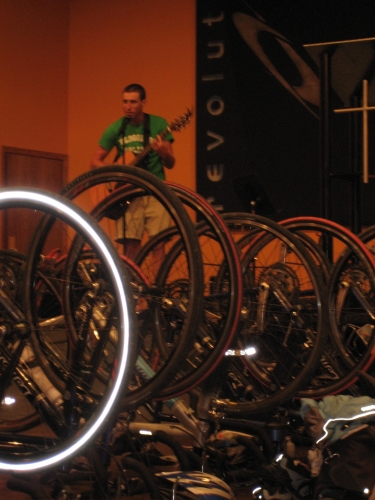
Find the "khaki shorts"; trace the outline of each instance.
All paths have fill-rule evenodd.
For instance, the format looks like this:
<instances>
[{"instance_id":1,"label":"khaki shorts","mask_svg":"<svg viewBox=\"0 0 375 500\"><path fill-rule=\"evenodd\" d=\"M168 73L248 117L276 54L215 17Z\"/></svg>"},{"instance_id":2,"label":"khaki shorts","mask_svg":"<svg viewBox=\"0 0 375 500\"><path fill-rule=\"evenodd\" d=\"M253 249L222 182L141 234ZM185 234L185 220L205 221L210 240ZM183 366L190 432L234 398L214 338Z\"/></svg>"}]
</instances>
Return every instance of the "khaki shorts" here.
<instances>
[{"instance_id":1,"label":"khaki shorts","mask_svg":"<svg viewBox=\"0 0 375 500\"><path fill-rule=\"evenodd\" d=\"M126 210L123 221L117 221L117 231L116 238L128 238L141 240L145 230L149 236L153 236L163 230L170 226L170 215L161 203L157 199L152 196L143 196L133 200L129 205ZM124 229L122 222L125 221L125 227Z\"/></svg>"}]
</instances>

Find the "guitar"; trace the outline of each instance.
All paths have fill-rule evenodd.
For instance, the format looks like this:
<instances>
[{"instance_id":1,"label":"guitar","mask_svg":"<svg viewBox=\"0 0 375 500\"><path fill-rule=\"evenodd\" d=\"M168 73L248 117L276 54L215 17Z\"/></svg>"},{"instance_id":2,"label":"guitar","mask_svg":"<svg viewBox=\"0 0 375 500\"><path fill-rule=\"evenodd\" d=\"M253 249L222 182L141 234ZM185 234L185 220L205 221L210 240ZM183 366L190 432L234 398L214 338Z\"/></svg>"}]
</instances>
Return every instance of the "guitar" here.
<instances>
[{"instance_id":1,"label":"guitar","mask_svg":"<svg viewBox=\"0 0 375 500\"><path fill-rule=\"evenodd\" d=\"M161 139L165 138L167 134L173 131L180 131L187 126L190 122L192 115L192 111L187 108L187 112L183 115L180 116L168 124L168 125L159 135ZM155 139L149 144L139 153L135 155L134 153L130 152L125 152L124 157L124 164L128 166L137 166L147 155L152 149L152 144L157 140Z\"/></svg>"},{"instance_id":2,"label":"guitar","mask_svg":"<svg viewBox=\"0 0 375 500\"><path fill-rule=\"evenodd\" d=\"M159 135L162 139L165 138L168 133L174 131L180 131L189 124L193 114L191 110L188 108L186 113L180 116L168 124L168 125ZM151 143L144 148L141 152L136 155L131 152L125 152L124 156L119 158L116 162L130 166L137 166L146 156L152 150L152 143L156 140L154 139ZM94 198L93 202L94 206L100 202L106 196L115 189L124 183L118 182L114 187L109 183L105 183L105 185L98 185L93 196Z\"/></svg>"}]
</instances>

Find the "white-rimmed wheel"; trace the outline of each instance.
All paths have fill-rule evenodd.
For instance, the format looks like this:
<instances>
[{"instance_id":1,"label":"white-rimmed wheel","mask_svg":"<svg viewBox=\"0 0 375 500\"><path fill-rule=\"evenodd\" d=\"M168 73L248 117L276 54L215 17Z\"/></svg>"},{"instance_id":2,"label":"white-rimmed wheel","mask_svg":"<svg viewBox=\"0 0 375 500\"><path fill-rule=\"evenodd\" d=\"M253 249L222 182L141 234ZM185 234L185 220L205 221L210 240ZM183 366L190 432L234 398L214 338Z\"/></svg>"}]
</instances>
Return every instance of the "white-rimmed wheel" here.
<instances>
[{"instance_id":1,"label":"white-rimmed wheel","mask_svg":"<svg viewBox=\"0 0 375 500\"><path fill-rule=\"evenodd\" d=\"M0 304L1 332L0 342L2 362L0 369L0 470L25 471L39 469L63 462L85 449L100 433L116 408L116 404L131 372L131 327L133 320L132 293L124 264L109 239L92 217L64 198L38 189L13 188L0 190L0 211L3 217L27 217L29 230L24 247L19 249L27 257L17 285L23 291L24 303L21 307L4 293ZM10 433L1 425L2 415L5 411L10 418L16 420L20 401L38 411L41 425L33 430L33 434L22 432ZM76 308L75 332L71 333L64 320L64 311L58 299L68 284L72 291L71 298ZM33 236L42 216L52 227L48 240L39 240ZM80 252L75 245L75 260L70 259L69 268L64 267L64 255L69 255L70 242L77 236L81 239ZM45 374L51 372L51 366L60 384L59 391ZM55 261L45 256L56 255L56 243L62 257ZM41 270L50 279L40 279Z\"/></svg>"}]
</instances>

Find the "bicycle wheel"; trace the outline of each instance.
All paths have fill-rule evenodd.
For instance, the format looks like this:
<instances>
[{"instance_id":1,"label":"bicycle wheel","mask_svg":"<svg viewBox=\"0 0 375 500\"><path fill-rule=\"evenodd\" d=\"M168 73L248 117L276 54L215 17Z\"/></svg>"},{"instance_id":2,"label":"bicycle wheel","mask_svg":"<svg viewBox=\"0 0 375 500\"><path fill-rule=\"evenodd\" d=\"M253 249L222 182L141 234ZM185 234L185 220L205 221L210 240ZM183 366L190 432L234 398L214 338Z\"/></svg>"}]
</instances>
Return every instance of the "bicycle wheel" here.
<instances>
[{"instance_id":1,"label":"bicycle wheel","mask_svg":"<svg viewBox=\"0 0 375 500\"><path fill-rule=\"evenodd\" d=\"M309 250L312 255L316 260L317 264L321 269L325 281L328 282L330 273L336 262L345 251L350 248L354 251L363 251L369 258L369 254L360 240L353 232L341 225L327 219L317 217L305 216L287 219L279 222L279 224L286 227L300 238Z\"/></svg>"},{"instance_id":2,"label":"bicycle wheel","mask_svg":"<svg viewBox=\"0 0 375 500\"><path fill-rule=\"evenodd\" d=\"M168 184L178 196L191 216L196 222L195 227L202 255L204 276L203 313L202 321L196 332L194 346L186 355L174 380L167 385L155 399L167 399L190 391L204 380L216 367L224 355L234 336L240 319L242 296L242 273L237 249L226 225L220 216L204 198L183 186L168 182ZM178 244L166 257L163 268L157 279L164 283L168 275L172 274L177 265L177 259L181 250ZM157 238L150 240L140 253L136 262L143 268L147 268L147 260L154 245L158 245L160 239L168 239L171 235L166 231ZM184 298L183 281L179 280L180 286L174 292Z\"/></svg>"},{"instance_id":3,"label":"bicycle wheel","mask_svg":"<svg viewBox=\"0 0 375 500\"><path fill-rule=\"evenodd\" d=\"M26 404L32 401L43 425L31 436L22 432L8 434L4 429L0 427L0 469L18 471L32 470L51 466L67 459L87 446L99 433L114 409L131 371L131 351L130 326L132 322L133 308L129 306L131 292L126 274L120 258L105 234L90 216L62 197L36 189L0 189L0 207L4 217L16 209L18 215L30 219L30 229L24 254L27 255L23 283L24 305L22 309L4 295L1 302L2 332L0 346L2 359L0 383L1 412L5 404L12 420L17 420L17 405L13 406L13 395L8 399L8 392L13 382L17 385L18 397L24 398ZM51 242L35 239L35 231L41 218L46 217L54 222L55 232L64 251L68 251L71 238L78 233L84 244L85 251L89 248L100 264L101 276L91 274L92 281L87 279L85 293L82 286L82 274L77 285L82 287L78 306L86 305L85 317L81 319L79 343L69 346L72 353L71 360L65 354L70 333L59 317L56 330L53 320L46 326L45 318L40 317L41 308L40 277L40 265L43 260L42 256L48 254ZM45 387L52 385L44 373L44 367L52 360L47 360L42 364L42 357L35 352L41 347L40 338L49 329L49 342L59 354L53 361L59 360L61 378L65 381L63 394L55 398L57 392L54 387L52 399ZM90 322L95 322L95 309L102 302L99 297L104 294L112 297L113 308L105 323L95 325L95 333ZM104 350L100 354L93 344L93 333L99 338L98 343L102 346L110 342L110 336L116 336L116 355L109 360ZM106 364L110 376L106 380L106 384L100 383L95 370ZM63 271L55 291L61 290L72 276ZM90 349L93 355L88 358L87 347L91 342Z\"/></svg>"},{"instance_id":4,"label":"bicycle wheel","mask_svg":"<svg viewBox=\"0 0 375 500\"><path fill-rule=\"evenodd\" d=\"M153 254L152 268L142 269L150 285L147 294L143 293L141 298L146 300L146 305L138 304L138 354L134 379L124 401L127 406L137 406L160 392L175 376L181 365L181 361L194 342L191 332L197 330L202 318L203 272L202 257L194 225L177 195L165 183L148 172L135 167L113 165L92 170L81 176L67 186L62 192L67 197L76 200L79 196L115 183L116 187L90 212L108 234L113 234L114 220L119 212L131 201L152 195L161 203L167 211L171 220L170 226L173 231L173 238L164 244L162 260L158 262ZM177 241L180 246L178 269L178 275L171 276L162 283L155 283L156 272L164 266L164 259ZM176 279L180 284L182 278L186 280L184 288L184 302L175 300L169 301L168 291L175 288ZM163 344L157 344L155 340L160 332L168 339L167 349L163 349ZM121 253L121 244L117 249Z\"/></svg>"},{"instance_id":5,"label":"bicycle wheel","mask_svg":"<svg viewBox=\"0 0 375 500\"><path fill-rule=\"evenodd\" d=\"M219 369L217 378L222 377L225 382L221 385L220 408L229 416L245 416L269 410L295 396L315 370L323 349L328 322L327 295L321 275L309 253L299 239L285 228L263 217L247 214L235 213L222 216L231 229L237 241L243 241L246 234L252 235L242 249L241 265L243 270L244 288L243 313L238 333L231 353Z\"/></svg>"},{"instance_id":6,"label":"bicycle wheel","mask_svg":"<svg viewBox=\"0 0 375 500\"><path fill-rule=\"evenodd\" d=\"M330 327L325 349L316 372L304 389L299 393L299 397L319 398L340 392L348 391L355 395L360 395L360 390L356 385L358 371L366 371L374 360L374 337L373 333L375 312L373 306L375 281L374 264L373 256L362 240L348 229L332 221L314 217L300 217L280 222L292 231L310 236L318 243L330 262L330 270L327 284L330 316Z\"/></svg>"},{"instance_id":7,"label":"bicycle wheel","mask_svg":"<svg viewBox=\"0 0 375 500\"><path fill-rule=\"evenodd\" d=\"M203 305L204 313L199 325L195 330L190 329L191 349L184 349L183 358L177 359L178 373L164 385L154 398L169 398L190 389L197 384L213 370L215 365L223 355L235 332L240 312L242 286L239 261L232 238L221 218L213 209L196 194L181 186L173 185L172 187L187 208L193 211L192 219L203 219L194 226L203 260L205 290L203 295ZM173 340L170 329L164 325L179 324L184 319L189 302L189 273L185 263L185 252L183 242L176 227L171 227L150 239L143 247L136 258L136 263L153 284L141 294L148 304L142 311L142 335L144 339L141 354L154 371L160 362L165 364ZM117 190L96 207L93 213L96 219L101 221L106 214L114 211L116 206L124 204L133 196L139 196L138 190L134 191L130 185ZM153 266L153 249L162 244L166 250L165 256L156 277L149 265ZM214 284L218 270L225 268L225 281ZM124 401L132 400L135 394L134 390ZM152 326L151 335L146 335L146 331ZM154 360L157 352L158 359Z\"/></svg>"}]
</instances>

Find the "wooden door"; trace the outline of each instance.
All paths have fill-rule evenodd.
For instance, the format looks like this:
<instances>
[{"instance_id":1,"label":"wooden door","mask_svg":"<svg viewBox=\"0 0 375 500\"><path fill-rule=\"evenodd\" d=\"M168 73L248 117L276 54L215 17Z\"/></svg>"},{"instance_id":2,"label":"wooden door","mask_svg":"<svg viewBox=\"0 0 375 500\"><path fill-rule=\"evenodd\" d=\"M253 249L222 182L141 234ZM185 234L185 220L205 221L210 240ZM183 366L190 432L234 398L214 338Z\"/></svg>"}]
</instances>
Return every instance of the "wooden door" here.
<instances>
[{"instance_id":1,"label":"wooden door","mask_svg":"<svg viewBox=\"0 0 375 500\"><path fill-rule=\"evenodd\" d=\"M3 147L3 183L4 187L35 187L40 188L52 193L58 193L62 188L66 179L67 155L15 148ZM3 222L2 241L2 248L13 248L21 252L25 251L28 238L33 237L30 230L35 214L30 210L26 215L24 209L17 212L13 211L5 214ZM60 248L63 246L62 237L59 231L55 230L49 239L48 250L55 248Z\"/></svg>"}]
</instances>

